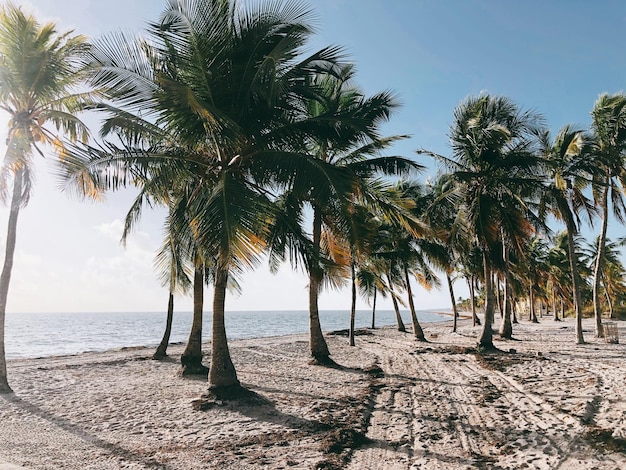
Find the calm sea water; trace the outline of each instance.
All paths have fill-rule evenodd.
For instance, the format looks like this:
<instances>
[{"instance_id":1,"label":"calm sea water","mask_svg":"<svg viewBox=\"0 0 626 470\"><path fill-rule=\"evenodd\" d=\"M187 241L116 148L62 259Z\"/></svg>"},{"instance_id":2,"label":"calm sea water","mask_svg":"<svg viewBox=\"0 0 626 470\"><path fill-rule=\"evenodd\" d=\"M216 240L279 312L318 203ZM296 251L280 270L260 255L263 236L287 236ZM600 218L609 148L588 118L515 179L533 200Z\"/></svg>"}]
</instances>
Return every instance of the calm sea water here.
<instances>
[{"instance_id":1,"label":"calm sea water","mask_svg":"<svg viewBox=\"0 0 626 470\"><path fill-rule=\"evenodd\" d=\"M88 351L98 351L131 346L157 346L162 337L166 318L166 313L145 312L145 313L9 313L6 318L5 342L7 358L29 358L56 355L75 354ZM226 312L226 325L228 337L234 339L275 336L308 332L308 311L251 312ZM320 318L323 330L328 331L348 328L349 323L349 311L320 311ZM170 342L185 342L188 336L192 318L191 312L175 312ZM450 320L449 316L442 315L433 310L418 311L419 322ZM376 311L376 326L395 324L395 314L391 311ZM356 327L371 326L371 311L357 311ZM203 338L209 340L211 332L211 313L204 313ZM406 324L410 324L409 312L403 312L403 318Z\"/></svg>"}]
</instances>

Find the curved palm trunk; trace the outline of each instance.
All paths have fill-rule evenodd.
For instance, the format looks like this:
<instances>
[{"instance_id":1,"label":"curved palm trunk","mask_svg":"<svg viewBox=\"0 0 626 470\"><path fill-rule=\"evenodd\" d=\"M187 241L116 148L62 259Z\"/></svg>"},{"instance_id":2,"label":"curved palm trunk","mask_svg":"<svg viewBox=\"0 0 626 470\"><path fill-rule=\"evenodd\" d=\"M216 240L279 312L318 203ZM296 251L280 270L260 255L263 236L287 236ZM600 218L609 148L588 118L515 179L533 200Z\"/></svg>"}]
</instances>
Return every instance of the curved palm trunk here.
<instances>
[{"instance_id":1,"label":"curved palm trunk","mask_svg":"<svg viewBox=\"0 0 626 470\"><path fill-rule=\"evenodd\" d=\"M602 278L602 280L604 284L604 291L609 310L609 318L612 319L614 318L614 310L613 301L609 292L609 288L608 283L603 273Z\"/></svg>"},{"instance_id":2,"label":"curved palm trunk","mask_svg":"<svg viewBox=\"0 0 626 470\"><path fill-rule=\"evenodd\" d=\"M375 318L376 308L377 294L377 290L375 287L374 292L373 298L372 317L371 328L374 329L375 329Z\"/></svg>"},{"instance_id":3,"label":"curved palm trunk","mask_svg":"<svg viewBox=\"0 0 626 470\"><path fill-rule=\"evenodd\" d=\"M354 263L351 263L352 286L351 287L351 310L350 319L349 338L349 342L350 346L355 346L355 327L356 305L356 276Z\"/></svg>"},{"instance_id":4,"label":"curved palm trunk","mask_svg":"<svg viewBox=\"0 0 626 470\"><path fill-rule=\"evenodd\" d=\"M203 311L204 271L204 266L200 265L194 270L193 301L193 317L191 329L188 341L185 349L181 357L181 375L185 376L196 375L207 376L208 372L208 368L202 364L202 333Z\"/></svg>"},{"instance_id":5,"label":"curved palm trunk","mask_svg":"<svg viewBox=\"0 0 626 470\"><path fill-rule=\"evenodd\" d=\"M490 266L487 253L483 253L483 266L485 278L485 282L484 286L485 290L485 306L484 323L478 341L478 347L481 349L494 349L493 338L493 331L492 326L494 319L494 308L495 298L492 280L491 266Z\"/></svg>"},{"instance_id":6,"label":"curved palm trunk","mask_svg":"<svg viewBox=\"0 0 626 470\"><path fill-rule=\"evenodd\" d=\"M393 284L391 280L391 276L387 274L388 283L394 309L396 317L397 325L397 330L401 332L406 332L406 328L402 319L400 312L396 295L393 288Z\"/></svg>"},{"instance_id":7,"label":"curved palm trunk","mask_svg":"<svg viewBox=\"0 0 626 470\"><path fill-rule=\"evenodd\" d=\"M322 278L322 272L318 260L314 260L314 265L310 268L309 295L309 313L310 335L309 343L310 347L310 353L314 361L321 364L331 363L328 347L323 335L320 322L318 304L319 291ZM313 209L313 240L314 248L319 255L321 240L321 227L322 223L320 210L314 206Z\"/></svg>"},{"instance_id":8,"label":"curved palm trunk","mask_svg":"<svg viewBox=\"0 0 626 470\"><path fill-rule=\"evenodd\" d=\"M499 330L499 335L503 338L512 339L512 331L511 312L512 308L511 297L511 283L509 267L509 252L503 236L502 238L503 244L504 275L504 290L503 294L504 312Z\"/></svg>"},{"instance_id":9,"label":"curved palm trunk","mask_svg":"<svg viewBox=\"0 0 626 470\"><path fill-rule=\"evenodd\" d=\"M169 344L172 326L174 305L174 294L170 290L169 296L167 314L166 324L166 328L163 337L152 358L155 360L161 360L167 357L167 348Z\"/></svg>"},{"instance_id":10,"label":"curved palm trunk","mask_svg":"<svg viewBox=\"0 0 626 470\"><path fill-rule=\"evenodd\" d=\"M404 270L405 280L407 287L407 292L409 304L413 330L415 338L419 341L426 341L423 331L417 317L414 304L409 274L408 269L406 265L404 265Z\"/></svg>"},{"instance_id":11,"label":"curved palm trunk","mask_svg":"<svg viewBox=\"0 0 626 470\"><path fill-rule=\"evenodd\" d=\"M231 359L227 339L225 325L225 299L228 280L228 270L224 266L223 262L219 260L216 270L215 277L215 284L213 304L212 329L212 347L209 377L209 390L223 389L230 387L239 387L239 383L235 369Z\"/></svg>"},{"instance_id":12,"label":"curved palm trunk","mask_svg":"<svg viewBox=\"0 0 626 470\"><path fill-rule=\"evenodd\" d=\"M5 349L5 322L8 293L13 264L14 255L16 243L16 233L18 217L22 201L23 176L23 171L20 170L15 173L13 190L8 223L4 265L0 277L0 393L11 393L12 391L8 383Z\"/></svg>"},{"instance_id":13,"label":"curved palm trunk","mask_svg":"<svg viewBox=\"0 0 626 470\"><path fill-rule=\"evenodd\" d=\"M458 312L455 299L452 281L449 274L446 272L446 277L452 306L453 314L453 332L457 332L458 322Z\"/></svg>"},{"instance_id":14,"label":"curved palm trunk","mask_svg":"<svg viewBox=\"0 0 626 470\"><path fill-rule=\"evenodd\" d=\"M594 313L596 337L604 337L602 322L601 306L600 301L600 285L603 265L609 214L608 211L608 205L609 183L607 174L607 183L603 189L601 205L602 209L602 222L601 231L598 243L598 250L594 267L593 288L593 295Z\"/></svg>"}]
</instances>

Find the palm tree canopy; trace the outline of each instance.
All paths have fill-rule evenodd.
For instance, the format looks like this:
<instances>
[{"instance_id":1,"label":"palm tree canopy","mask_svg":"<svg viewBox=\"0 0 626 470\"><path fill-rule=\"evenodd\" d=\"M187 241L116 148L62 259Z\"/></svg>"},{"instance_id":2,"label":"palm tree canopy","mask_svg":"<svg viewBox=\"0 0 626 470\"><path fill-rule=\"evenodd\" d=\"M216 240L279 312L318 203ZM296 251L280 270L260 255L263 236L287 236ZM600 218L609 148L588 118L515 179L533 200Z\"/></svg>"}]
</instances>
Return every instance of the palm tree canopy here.
<instances>
[{"instance_id":1,"label":"palm tree canopy","mask_svg":"<svg viewBox=\"0 0 626 470\"><path fill-rule=\"evenodd\" d=\"M73 139L87 140L88 129L74 114L92 102L92 95L81 91L79 87L87 75L86 56L89 46L85 37L68 32L58 33L53 23L40 24L33 16L25 14L21 8L9 2L0 7L0 109L10 115L7 139L7 153L0 169L0 196L6 201L9 176L17 169L22 169L25 177L22 204L27 203L31 185L31 168L33 151L43 155L41 145L54 145L58 150L63 144L53 131L45 126L50 123L59 131Z\"/></svg>"},{"instance_id":2,"label":"palm tree canopy","mask_svg":"<svg viewBox=\"0 0 626 470\"><path fill-rule=\"evenodd\" d=\"M451 191L459 191L460 199L471 231L483 249L488 249L498 243L504 233L514 246L521 248L523 241L533 230L533 224L538 223L529 205L540 185L538 171L539 159L536 153L537 139L543 120L541 116L531 111L523 111L508 98L486 95L468 98L456 108L450 136L453 156L449 158L423 151L419 152L434 156L450 170L450 176L454 181Z\"/></svg>"}]
</instances>

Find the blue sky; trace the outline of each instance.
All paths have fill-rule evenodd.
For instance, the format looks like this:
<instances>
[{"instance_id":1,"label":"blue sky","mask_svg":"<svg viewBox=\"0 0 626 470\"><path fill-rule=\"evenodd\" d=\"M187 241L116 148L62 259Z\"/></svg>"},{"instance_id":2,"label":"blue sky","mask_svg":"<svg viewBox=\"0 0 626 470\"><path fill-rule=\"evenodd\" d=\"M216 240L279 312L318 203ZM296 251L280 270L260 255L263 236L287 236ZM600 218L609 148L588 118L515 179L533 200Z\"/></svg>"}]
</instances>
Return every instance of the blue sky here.
<instances>
[{"instance_id":1,"label":"blue sky","mask_svg":"<svg viewBox=\"0 0 626 470\"><path fill-rule=\"evenodd\" d=\"M485 0L317 0L308 2L317 15L317 33L311 44L311 50L331 44L342 45L357 67L357 81L368 94L391 89L403 104L385 127L386 134L412 134L412 138L397 145L393 153L417 158L415 150L422 148L448 155L449 151L447 135L454 108L467 96L486 93L509 96L521 106L541 112L554 133L568 122L588 127L592 106L601 92L615 93L624 90L626 83L626 42L623 35L626 24L626 1L528 0L522 2ZM132 197L129 192L109 195L104 203L80 202L57 190L58 183L49 176L47 161L39 159L37 182L30 205L22 212L18 227L18 242L8 311L159 311L165 308L167 292L160 287L152 270L152 258L160 239L161 213L148 213L125 249L119 245L121 222ZM18 2L41 19L56 21L61 30L69 29L93 37L119 29L139 31L145 22L156 18L165 3L158 0L34 0ZM287 268L274 277L262 268L244 278L242 296L227 298L227 310L307 309L306 277ZM450 308L446 291L426 293L418 289L415 300L418 308ZM347 291L323 293L319 307L327 309L349 309L350 299ZM4 244L7 208L0 208L0 242ZM177 299L177 309L190 310L190 299ZM421 159L432 175L437 171L432 161ZM613 226L612 234L623 235L623 228ZM458 282L458 295L466 295L466 289ZM383 302L379 308L391 308L390 302ZM363 301L358 308L369 308Z\"/></svg>"}]
</instances>

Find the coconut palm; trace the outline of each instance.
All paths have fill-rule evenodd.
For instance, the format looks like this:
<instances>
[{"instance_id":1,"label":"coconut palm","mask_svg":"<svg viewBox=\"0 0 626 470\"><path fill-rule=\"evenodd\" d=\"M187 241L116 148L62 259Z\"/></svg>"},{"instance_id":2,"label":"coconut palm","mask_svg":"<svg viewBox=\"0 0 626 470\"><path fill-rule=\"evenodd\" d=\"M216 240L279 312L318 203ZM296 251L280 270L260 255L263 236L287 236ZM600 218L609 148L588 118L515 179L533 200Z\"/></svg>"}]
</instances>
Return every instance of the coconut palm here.
<instances>
[{"instance_id":1,"label":"coconut palm","mask_svg":"<svg viewBox=\"0 0 626 470\"><path fill-rule=\"evenodd\" d=\"M189 288L191 284L185 265L185 261L189 259L188 254L183 252L184 246L177 238L170 222L175 216L173 206L170 204L170 211L166 220L165 240L161 248L155 258L155 268L160 274L162 284L167 285L169 292L166 325L163 337L154 354L152 359L159 360L164 359L167 355L167 348L169 344L173 318L174 304L174 294L177 292L185 293Z\"/></svg>"},{"instance_id":2,"label":"coconut palm","mask_svg":"<svg viewBox=\"0 0 626 470\"><path fill-rule=\"evenodd\" d=\"M535 236L529 240L520 260L528 291L529 305L530 310L529 317L532 322L537 323L538 321L535 308L536 306L536 297L539 293L542 285L546 284L547 273L549 270L548 259L548 247L544 240L540 237Z\"/></svg>"},{"instance_id":3,"label":"coconut palm","mask_svg":"<svg viewBox=\"0 0 626 470\"><path fill-rule=\"evenodd\" d=\"M309 96L308 76L323 65L336 60L336 49L328 48L306 57L301 53L311 30L309 26L310 14L297 3L271 3L245 8L231 1L191 0L170 0L158 21L148 27L149 41L133 43L114 35L102 41L94 58L100 67L96 82L112 89L112 102L121 109L106 108L115 114L108 122L111 129L125 129L126 146L99 153L90 148L77 160L74 175L85 175L97 183L108 182L111 188L119 178L119 173L132 176L142 184L162 186L175 181L184 186L186 197L179 199L179 212L191 222L194 243L201 251L196 276L200 265L209 262L214 278L212 350L209 377L210 389L217 392L240 386L228 347L224 322L226 289L240 273L255 266L259 261L270 230L269 224L276 218L275 202L283 189L293 184L295 179L310 188L333 171L298 150L305 131L294 124L304 96ZM149 116L167 138L146 148L141 137L148 126L138 118ZM117 180L109 176L116 169Z\"/></svg>"},{"instance_id":4,"label":"coconut palm","mask_svg":"<svg viewBox=\"0 0 626 470\"><path fill-rule=\"evenodd\" d=\"M440 250L438 262L439 267L445 271L446 277L453 313L453 332L457 332L458 322L458 312L455 297L452 277L455 271L459 272L461 263L462 253L466 254L471 252L471 239L467 237L467 230L464 212L457 209L459 200L455 200L455 194L449 192L452 182L447 175L441 175L430 188L429 206L424 212L423 216L431 229L433 238L444 246L446 250ZM473 286L470 290L472 301L472 311L476 322Z\"/></svg>"},{"instance_id":5,"label":"coconut palm","mask_svg":"<svg viewBox=\"0 0 626 470\"><path fill-rule=\"evenodd\" d=\"M626 95L622 94L611 95L603 94L598 99L592 112L592 126L596 145L594 158L601 172L596 178L594 189L594 197L601 213L602 220L598 244L598 255L594 266L593 293L594 312L596 333L599 338L603 336L602 325L600 288L604 258L604 248L606 241L610 206L615 217L623 224L626 220L626 207L624 199L624 192L626 188Z\"/></svg>"},{"instance_id":6,"label":"coconut palm","mask_svg":"<svg viewBox=\"0 0 626 470\"><path fill-rule=\"evenodd\" d=\"M568 238L575 239L580 225L580 216L584 215L590 221L596 209L585 193L585 189L590 185L596 166L590 156L592 147L590 138L585 132L568 125L559 131L556 137L552 140L548 131L543 131L540 135L541 153L543 157L544 169L544 189L542 193L541 212L548 210L565 224ZM582 328L582 306L581 283L574 243L567 244L572 284L573 303L576 317L576 336L578 345L584 343Z\"/></svg>"},{"instance_id":7,"label":"coconut palm","mask_svg":"<svg viewBox=\"0 0 626 470\"><path fill-rule=\"evenodd\" d=\"M401 226L393 224L386 224L381 227L378 233L376 256L388 263L388 286L399 285L405 290L410 313L414 336L419 341L426 341L425 335L417 317L414 301L411 279L417 280L421 286L427 289L439 286L439 281L432 267L433 263L441 265L447 254L441 244L425 236L427 232L423 232L421 236L416 236ZM416 182L401 182L398 187L402 194L414 201L415 205L413 212L416 217L429 205L429 197L424 194L424 189ZM399 312L396 312L399 322L399 330L401 330ZM394 309L397 309L394 301ZM394 283L393 279L397 279Z\"/></svg>"},{"instance_id":8,"label":"coconut palm","mask_svg":"<svg viewBox=\"0 0 626 470\"><path fill-rule=\"evenodd\" d=\"M47 147L63 148L57 132L70 138L87 139L87 127L75 116L91 99L90 95L79 91L87 70L84 59L88 48L86 38L69 32L59 33L53 23L42 24L13 3L7 3L0 7L0 109L9 114L6 153L0 169L0 195L3 201L10 199L10 208L4 264L0 278L0 393L11 391L7 380L4 344L4 323L16 241L17 220L20 211L28 202L32 186L33 158L35 154L43 155Z\"/></svg>"},{"instance_id":9,"label":"coconut palm","mask_svg":"<svg viewBox=\"0 0 626 470\"><path fill-rule=\"evenodd\" d=\"M353 84L354 70L351 66L341 66L316 74L308 85L317 92L307 102L298 127L309 134L303 142L303 151L315 157L318 165L326 170L325 177L313 183L302 175L295 175L289 199L296 202L294 219L303 220L302 214L305 206L312 210L312 261L303 264L308 270L309 286L310 353L315 363L331 363L329 350L322 333L319 317L318 300L321 288L325 282L332 284L334 279L321 263L323 259L330 260L340 267L351 256L346 247L355 248L359 235L350 227L355 205L363 205L374 214L402 218L403 208L385 195L385 183L375 179L378 174L402 174L422 167L413 161L398 157L381 156L380 152L404 136L380 137L379 126L389 118L397 103L392 93L384 92L367 97ZM287 233L274 236L273 258L278 262L284 259L284 250L292 250L288 242L291 238Z\"/></svg>"},{"instance_id":10,"label":"coconut palm","mask_svg":"<svg viewBox=\"0 0 626 470\"><path fill-rule=\"evenodd\" d=\"M482 252L485 294L485 316L482 331L478 339L478 345L482 348L493 348L493 338L494 290L492 281L493 261L499 242L516 249L520 248L533 229L529 217L528 200L537 187L537 159L534 152L534 136L542 120L535 112L521 111L517 105L507 98L483 95L467 99L456 108L451 133L452 157L448 158L430 153L448 167L454 186L453 192L458 192L461 204L468 220L468 226Z\"/></svg>"},{"instance_id":11,"label":"coconut palm","mask_svg":"<svg viewBox=\"0 0 626 470\"><path fill-rule=\"evenodd\" d=\"M613 318L615 300L619 292L624 292L624 288L626 276L626 271L620 258L621 254L621 249L626 243L626 238L619 239L618 241L613 241L607 238L605 242L603 257L604 257L600 274L600 279L604 297L609 311L609 318ZM594 270L597 263L597 258L599 251L598 245L601 237L597 237L591 242L586 244L583 249L584 261L590 270Z\"/></svg>"}]
</instances>

